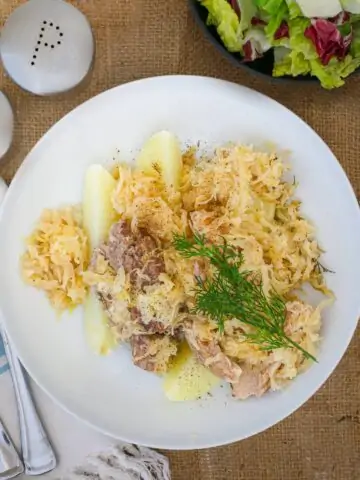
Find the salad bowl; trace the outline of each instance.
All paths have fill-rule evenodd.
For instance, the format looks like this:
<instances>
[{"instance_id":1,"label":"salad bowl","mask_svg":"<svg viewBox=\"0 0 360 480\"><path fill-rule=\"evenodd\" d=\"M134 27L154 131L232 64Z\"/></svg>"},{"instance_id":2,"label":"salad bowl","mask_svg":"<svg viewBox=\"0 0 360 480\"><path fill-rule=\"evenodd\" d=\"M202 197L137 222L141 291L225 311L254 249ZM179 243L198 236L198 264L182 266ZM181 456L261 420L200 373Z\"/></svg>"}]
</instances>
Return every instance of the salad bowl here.
<instances>
[{"instance_id":1,"label":"salad bowl","mask_svg":"<svg viewBox=\"0 0 360 480\"><path fill-rule=\"evenodd\" d=\"M231 63L261 76L284 82L292 81L312 83L318 80L323 88L331 89L343 86L346 78L358 70L360 63L360 3L356 0L331 0L327 2L316 0L245 0L189 0L189 7L197 23L205 36L220 52Z\"/></svg>"}]
</instances>

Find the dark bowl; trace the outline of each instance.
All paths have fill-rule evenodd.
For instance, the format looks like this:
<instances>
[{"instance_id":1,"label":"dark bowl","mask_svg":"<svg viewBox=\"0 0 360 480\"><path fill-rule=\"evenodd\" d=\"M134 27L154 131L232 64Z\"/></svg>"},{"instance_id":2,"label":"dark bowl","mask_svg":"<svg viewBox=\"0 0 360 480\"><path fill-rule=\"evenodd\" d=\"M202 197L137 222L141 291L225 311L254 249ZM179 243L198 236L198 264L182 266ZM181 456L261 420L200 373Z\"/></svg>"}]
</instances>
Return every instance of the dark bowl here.
<instances>
[{"instance_id":1,"label":"dark bowl","mask_svg":"<svg viewBox=\"0 0 360 480\"><path fill-rule=\"evenodd\" d=\"M206 37L222 54L226 58L233 64L264 77L269 77L275 81L280 82L296 81L299 82L313 82L318 80L311 75L307 75L295 77L289 76L277 77L273 77L272 73L274 61L273 51L270 50L264 54L264 56L251 62L244 62L243 58L238 54L231 53L225 48L220 39L215 28L212 26L207 26L206 23L208 13L206 9L200 4L198 0L189 0L189 5L195 19Z\"/></svg>"}]
</instances>

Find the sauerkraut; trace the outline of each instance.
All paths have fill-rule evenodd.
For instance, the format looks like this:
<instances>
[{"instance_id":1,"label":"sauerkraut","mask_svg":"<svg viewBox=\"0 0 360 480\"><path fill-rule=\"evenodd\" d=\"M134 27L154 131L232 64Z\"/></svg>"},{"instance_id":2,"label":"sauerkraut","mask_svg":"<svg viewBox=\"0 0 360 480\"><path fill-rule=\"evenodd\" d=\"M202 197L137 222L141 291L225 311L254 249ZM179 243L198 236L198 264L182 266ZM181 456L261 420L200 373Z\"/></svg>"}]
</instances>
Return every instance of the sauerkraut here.
<instances>
[{"instance_id":1,"label":"sauerkraut","mask_svg":"<svg viewBox=\"0 0 360 480\"><path fill-rule=\"evenodd\" d=\"M173 248L172 241L174 233L186 233L197 232L205 235L208 240L215 242L226 240L229 244L241 248L244 256L244 269L260 273L265 294L273 290L285 297L287 310L286 333L310 353L315 354L320 335L322 306L316 307L309 305L298 299L294 292L306 282L327 295L331 294L326 287L319 264L321 250L314 234L314 227L301 214L301 202L295 198L296 183L284 181L284 175L290 168L276 153L259 152L248 146L233 145L215 150L214 156L197 159L193 150L183 156L183 169L178 192L168 188L157 174L150 175L124 165L118 167L118 183L113 200L114 207L122 218L128 219L134 228L143 228L161 242L166 268L166 274L171 283L161 288L152 288L155 296L151 299L151 289L139 297L144 313L155 302L159 310L156 315L173 324L176 301L185 302L190 312L194 304L195 270L205 275L212 275L205 261L200 265L192 259L184 259ZM269 388L277 389L296 376L306 363L301 350L283 348L272 351L261 350L261 346L250 343L243 334L248 327L236 319L226 322L224 335L219 335L216 325L209 320L205 329L209 341L216 339L224 353L240 364L258 368L269 377ZM188 317L179 315L178 322Z\"/></svg>"},{"instance_id":2,"label":"sauerkraut","mask_svg":"<svg viewBox=\"0 0 360 480\"><path fill-rule=\"evenodd\" d=\"M70 207L57 210L44 210L33 232L26 240L26 250L21 259L21 267L24 280L29 284L45 291L53 307L59 312L76 307L84 302L87 292L87 287L83 278L83 272L88 268L89 254L88 240L81 226L81 211L76 207Z\"/></svg>"},{"instance_id":3,"label":"sauerkraut","mask_svg":"<svg viewBox=\"0 0 360 480\"><path fill-rule=\"evenodd\" d=\"M54 307L60 311L83 302L88 287L95 287L109 318L109 324L118 342L129 342L132 346L134 362L142 368L157 372L165 372L184 336L196 324L191 334L192 346L198 349L205 365L215 365L219 373L224 364L229 371L235 365L238 379L241 370L251 385L258 385L261 394L268 389L280 389L307 365L302 349L282 348L267 350L249 341L247 335L253 329L236 318L225 321L224 333L220 333L215 322L203 316L197 318L193 313L196 297L197 278L212 277L213 271L207 259L183 258L173 246L174 234L203 234L209 242L224 242L241 250L244 258L242 267L259 278L265 295L273 291L282 296L286 304L285 334L311 355L315 355L320 336L322 303L317 306L308 304L299 298L296 292L306 283L331 298L331 293L326 286L319 261L322 251L315 237L314 227L301 214L301 203L295 196L296 182L286 182L283 177L290 167L275 153L259 152L248 146L232 145L215 150L212 156L197 158L195 149L190 150L183 155L183 168L178 182L165 183L155 167L150 173L121 164L112 173L117 182L112 202L119 219L127 223L127 237L123 237L138 257L133 265L140 265L137 273L139 282L147 267L145 245L154 242L157 251L148 253L151 261L161 252L160 268L153 280L134 290L133 271L112 266L107 256L110 246L106 242L93 253L89 269L88 242L76 209L46 210L27 243L27 249L22 259L23 274L27 282L45 290ZM247 394L237 385L238 398L246 398ZM124 255L123 246L118 253Z\"/></svg>"}]
</instances>

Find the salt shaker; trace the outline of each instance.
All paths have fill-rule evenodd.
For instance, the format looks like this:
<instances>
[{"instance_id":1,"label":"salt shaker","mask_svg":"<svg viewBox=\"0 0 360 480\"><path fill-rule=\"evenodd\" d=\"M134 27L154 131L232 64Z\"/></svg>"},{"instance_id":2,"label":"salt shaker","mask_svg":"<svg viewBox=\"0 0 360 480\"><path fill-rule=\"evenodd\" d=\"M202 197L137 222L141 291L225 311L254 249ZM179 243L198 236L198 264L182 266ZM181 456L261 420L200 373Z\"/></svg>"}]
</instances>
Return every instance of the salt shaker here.
<instances>
[{"instance_id":1,"label":"salt shaker","mask_svg":"<svg viewBox=\"0 0 360 480\"><path fill-rule=\"evenodd\" d=\"M90 72L95 51L94 40L90 24L85 16L74 6L62 0L29 0L14 10L6 22L1 32L0 47L0 53L4 68L11 79L25 90L38 95L49 95L61 93L70 90L80 84Z\"/></svg>"}]
</instances>

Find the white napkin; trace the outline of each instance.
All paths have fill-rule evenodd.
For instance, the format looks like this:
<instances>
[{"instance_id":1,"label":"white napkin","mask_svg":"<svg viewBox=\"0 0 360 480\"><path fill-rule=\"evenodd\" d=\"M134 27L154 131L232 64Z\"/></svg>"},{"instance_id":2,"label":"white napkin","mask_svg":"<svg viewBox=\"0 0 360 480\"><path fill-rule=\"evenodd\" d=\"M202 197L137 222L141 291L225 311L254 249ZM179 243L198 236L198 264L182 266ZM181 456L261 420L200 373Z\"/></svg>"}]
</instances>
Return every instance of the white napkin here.
<instances>
[{"instance_id":1,"label":"white napkin","mask_svg":"<svg viewBox=\"0 0 360 480\"><path fill-rule=\"evenodd\" d=\"M58 456L59 466L56 470L42 476L42 480L81 480L170 480L169 462L166 457L148 448L126 444L115 444L111 439L95 432L62 410L36 386L32 384L32 388L40 415ZM19 444L17 414L11 378L2 341L0 337L0 416L16 444ZM7 186L0 176L0 204L6 194ZM101 452L96 454L85 456L93 451ZM19 479L31 478L23 475Z\"/></svg>"}]
</instances>

